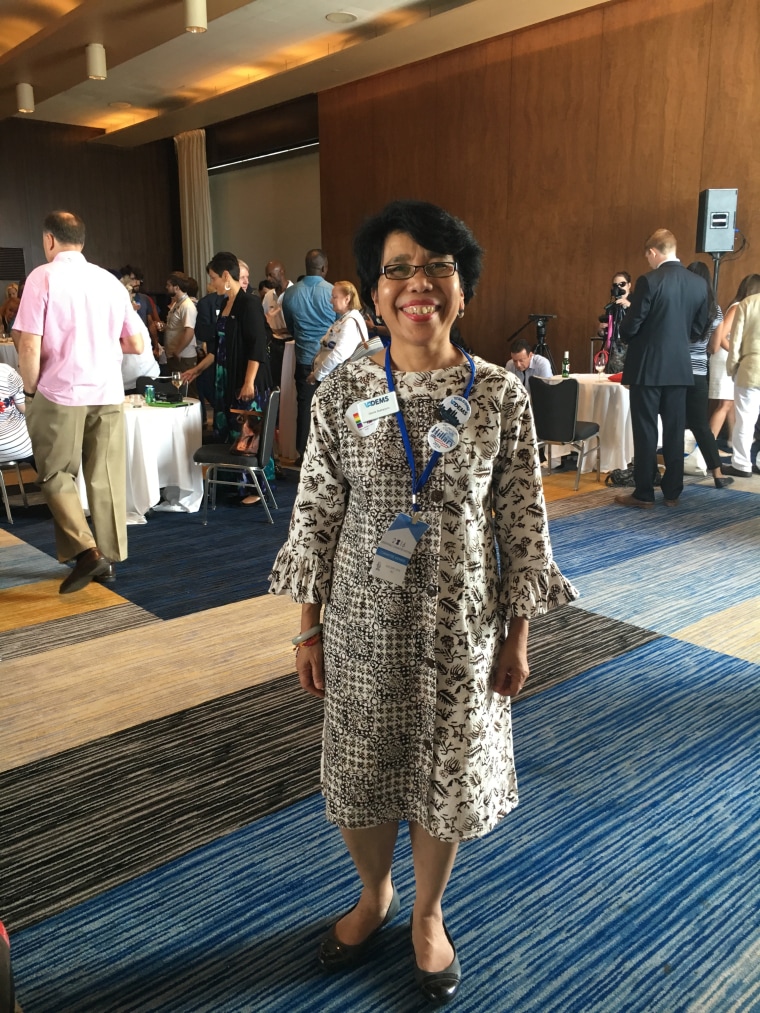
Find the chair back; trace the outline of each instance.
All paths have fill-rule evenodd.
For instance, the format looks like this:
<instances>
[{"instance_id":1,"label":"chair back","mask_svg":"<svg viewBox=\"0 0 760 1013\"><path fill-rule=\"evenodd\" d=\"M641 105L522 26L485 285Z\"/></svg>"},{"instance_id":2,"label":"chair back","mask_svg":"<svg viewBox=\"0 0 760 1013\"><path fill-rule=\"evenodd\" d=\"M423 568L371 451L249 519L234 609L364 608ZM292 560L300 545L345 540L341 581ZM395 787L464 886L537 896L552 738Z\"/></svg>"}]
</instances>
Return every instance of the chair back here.
<instances>
[{"instance_id":1,"label":"chair back","mask_svg":"<svg viewBox=\"0 0 760 1013\"><path fill-rule=\"evenodd\" d=\"M265 468L271 458L280 398L280 388L274 388L271 392L263 414L259 444L258 459L261 468Z\"/></svg>"},{"instance_id":2,"label":"chair back","mask_svg":"<svg viewBox=\"0 0 760 1013\"><path fill-rule=\"evenodd\" d=\"M531 376L529 382L537 438L541 441L561 443L571 443L575 438L576 423L579 395L579 385L577 379L567 378L558 383L551 383L542 378Z\"/></svg>"}]
</instances>

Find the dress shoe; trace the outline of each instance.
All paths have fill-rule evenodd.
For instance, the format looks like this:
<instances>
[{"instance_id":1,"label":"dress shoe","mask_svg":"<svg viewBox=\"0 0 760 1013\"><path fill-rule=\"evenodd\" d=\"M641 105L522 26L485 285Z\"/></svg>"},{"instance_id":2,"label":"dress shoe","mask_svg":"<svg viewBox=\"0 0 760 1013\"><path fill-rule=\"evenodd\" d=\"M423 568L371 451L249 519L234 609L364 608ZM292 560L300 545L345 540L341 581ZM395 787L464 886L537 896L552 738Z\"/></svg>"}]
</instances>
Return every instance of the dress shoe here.
<instances>
[{"instance_id":1,"label":"dress shoe","mask_svg":"<svg viewBox=\"0 0 760 1013\"><path fill-rule=\"evenodd\" d=\"M111 561L108 562L108 570L104 573L93 578L95 582L103 584L110 584L115 582L116 577L114 563Z\"/></svg>"},{"instance_id":2,"label":"dress shoe","mask_svg":"<svg viewBox=\"0 0 760 1013\"><path fill-rule=\"evenodd\" d=\"M730 477L720 477L714 476L714 484L716 488L721 489L727 488L733 484L734 479Z\"/></svg>"},{"instance_id":3,"label":"dress shoe","mask_svg":"<svg viewBox=\"0 0 760 1013\"><path fill-rule=\"evenodd\" d=\"M627 507L642 509L650 509L654 507L654 502L639 500L631 494L626 495L618 495L614 497L614 501L618 504Z\"/></svg>"},{"instance_id":4,"label":"dress shoe","mask_svg":"<svg viewBox=\"0 0 760 1013\"><path fill-rule=\"evenodd\" d=\"M384 917L379 926L368 935L361 943L350 945L342 942L335 936L335 925L333 925L321 942L318 954L318 959L324 970L332 972L341 970L355 966L361 962L370 948L372 942L383 927L396 917L400 909L400 898L394 884L392 899Z\"/></svg>"},{"instance_id":5,"label":"dress shoe","mask_svg":"<svg viewBox=\"0 0 760 1013\"><path fill-rule=\"evenodd\" d=\"M666 507L673 508L677 507L679 502L678 499L668 500L670 499L665 499L664 502Z\"/></svg>"},{"instance_id":6,"label":"dress shoe","mask_svg":"<svg viewBox=\"0 0 760 1013\"><path fill-rule=\"evenodd\" d=\"M71 572L60 585L59 593L64 594L79 591L88 585L93 579L107 574L111 564L107 558L95 547L79 553L76 558L76 564Z\"/></svg>"},{"instance_id":7,"label":"dress shoe","mask_svg":"<svg viewBox=\"0 0 760 1013\"><path fill-rule=\"evenodd\" d=\"M731 465L722 465L721 470L723 475L727 475L744 478L748 478L752 477L752 471L745 471L737 469Z\"/></svg>"},{"instance_id":8,"label":"dress shoe","mask_svg":"<svg viewBox=\"0 0 760 1013\"><path fill-rule=\"evenodd\" d=\"M461 968L456 949L444 921L443 929L454 953L452 962L445 968L438 972L428 972L420 969L414 956L414 969L415 981L424 998L431 1004L437 1006L445 1005L453 1000L459 991L461 984ZM410 931L413 924L410 919Z\"/></svg>"}]
</instances>

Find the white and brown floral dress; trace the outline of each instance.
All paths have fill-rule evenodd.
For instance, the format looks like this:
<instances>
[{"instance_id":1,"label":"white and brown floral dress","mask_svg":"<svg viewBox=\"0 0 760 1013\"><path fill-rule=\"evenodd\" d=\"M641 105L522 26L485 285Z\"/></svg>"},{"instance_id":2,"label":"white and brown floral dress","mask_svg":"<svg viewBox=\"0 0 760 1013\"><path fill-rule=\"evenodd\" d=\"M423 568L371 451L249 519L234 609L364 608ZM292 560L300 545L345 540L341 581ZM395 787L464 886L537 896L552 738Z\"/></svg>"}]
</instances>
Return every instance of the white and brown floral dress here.
<instances>
[{"instance_id":1,"label":"white and brown floral dress","mask_svg":"<svg viewBox=\"0 0 760 1013\"><path fill-rule=\"evenodd\" d=\"M476 375L470 398L471 416L461 428L459 446L441 457L419 497L419 518L430 525L413 554L402 588L370 576L374 552L394 518L411 509L411 476L396 417L384 417L373 434L364 438L352 430L343 415L354 402L388 392L384 368L369 359L343 365L322 384L312 406L312 425L287 542L276 558L271 577L272 593L289 593L297 603L324 603L325 717L321 781L330 821L355 829L394 820L414 820L442 841L481 837L517 804L509 698L494 693L489 685L510 616L531 618L578 596L553 562L529 400L523 385L504 369L475 357ZM419 476L431 454L426 436L446 395L463 393L470 375L468 364L422 373L393 373Z\"/></svg>"}]
</instances>

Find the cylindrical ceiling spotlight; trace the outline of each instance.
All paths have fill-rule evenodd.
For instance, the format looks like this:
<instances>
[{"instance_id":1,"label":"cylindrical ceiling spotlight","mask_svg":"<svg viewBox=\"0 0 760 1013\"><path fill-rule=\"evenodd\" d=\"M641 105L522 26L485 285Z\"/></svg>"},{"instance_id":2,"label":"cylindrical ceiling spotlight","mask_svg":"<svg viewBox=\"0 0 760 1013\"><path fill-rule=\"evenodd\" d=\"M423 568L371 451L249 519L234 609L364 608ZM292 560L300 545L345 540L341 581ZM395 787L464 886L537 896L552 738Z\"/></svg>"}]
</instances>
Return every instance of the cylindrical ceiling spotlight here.
<instances>
[{"instance_id":1,"label":"cylindrical ceiling spotlight","mask_svg":"<svg viewBox=\"0 0 760 1013\"><path fill-rule=\"evenodd\" d=\"M33 113L35 108L33 86L28 83L20 83L16 85L17 107L19 113Z\"/></svg>"},{"instance_id":2,"label":"cylindrical ceiling spotlight","mask_svg":"<svg viewBox=\"0 0 760 1013\"><path fill-rule=\"evenodd\" d=\"M99 43L90 43L86 48L87 75L89 79L96 80L105 80L107 76L106 55L104 46Z\"/></svg>"},{"instance_id":3,"label":"cylindrical ceiling spotlight","mask_svg":"<svg viewBox=\"0 0 760 1013\"><path fill-rule=\"evenodd\" d=\"M186 31L193 33L201 33L207 31L207 17L206 0L184 0L185 16L185 25Z\"/></svg>"}]
</instances>

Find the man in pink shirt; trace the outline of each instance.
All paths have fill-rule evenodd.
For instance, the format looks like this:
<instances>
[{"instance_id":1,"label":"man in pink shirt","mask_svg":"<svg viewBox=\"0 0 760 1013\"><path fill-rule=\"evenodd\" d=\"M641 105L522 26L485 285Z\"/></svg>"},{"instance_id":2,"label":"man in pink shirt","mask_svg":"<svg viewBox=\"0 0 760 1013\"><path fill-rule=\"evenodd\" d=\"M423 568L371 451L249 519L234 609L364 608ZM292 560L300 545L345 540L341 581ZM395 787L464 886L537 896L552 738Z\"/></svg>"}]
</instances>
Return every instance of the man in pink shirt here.
<instances>
[{"instance_id":1,"label":"man in pink shirt","mask_svg":"<svg viewBox=\"0 0 760 1013\"><path fill-rule=\"evenodd\" d=\"M102 581L114 578L112 560L124 560L127 554L125 441L123 415L122 353L139 354L144 348L140 322L123 285L110 273L86 261L82 253L86 226L77 215L62 211L49 214L43 224L43 245L47 262L28 276L14 326L21 334L17 351L26 399L26 416L40 484L54 520L58 558L61 562L76 561L73 570L60 586L60 594L78 591L94 579ZM87 524L75 483L81 465L85 482L95 537Z\"/></svg>"}]
</instances>

